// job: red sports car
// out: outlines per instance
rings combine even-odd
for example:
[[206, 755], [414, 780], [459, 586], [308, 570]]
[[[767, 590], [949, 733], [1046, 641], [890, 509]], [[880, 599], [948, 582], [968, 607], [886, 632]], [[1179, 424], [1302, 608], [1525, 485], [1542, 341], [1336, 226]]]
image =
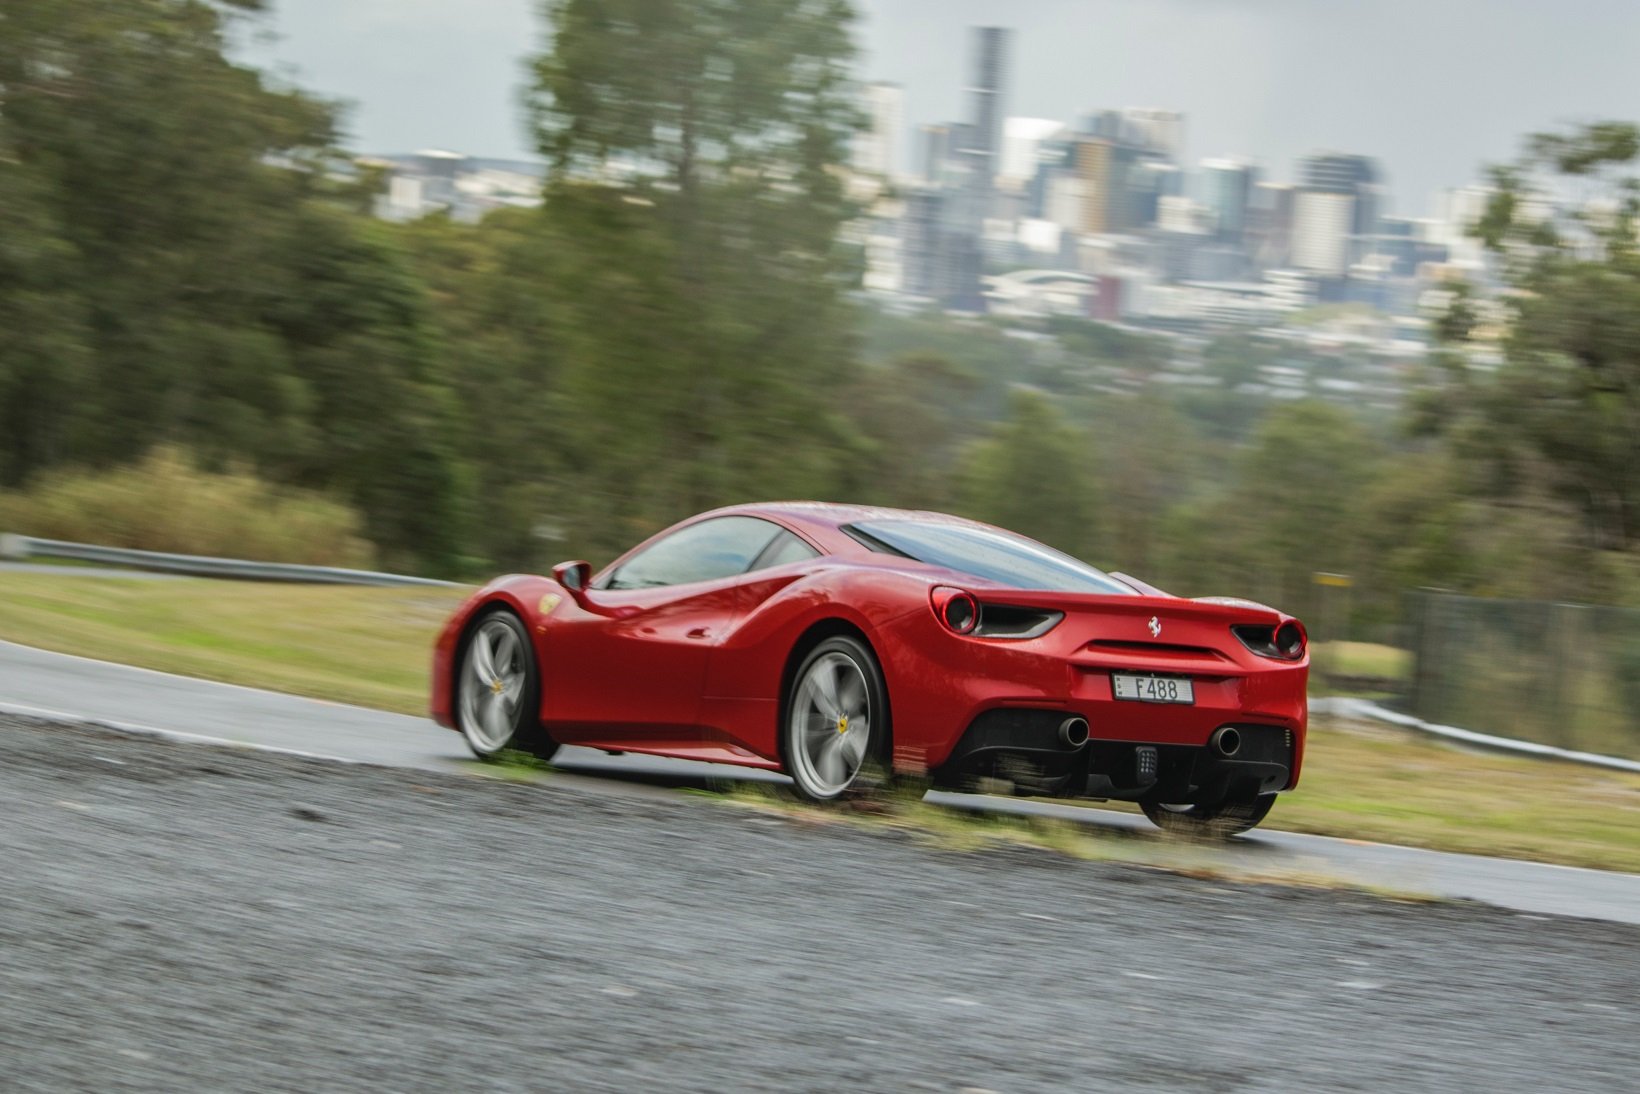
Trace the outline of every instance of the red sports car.
[[1307, 637], [1299, 620], [1247, 600], [1178, 598], [997, 527], [936, 513], [813, 503], [777, 503], [724, 508], [683, 521], [635, 547], [594, 576], [587, 562], [562, 563], [551, 576], [508, 575], [477, 591], [451, 618], [437, 641], [432, 675], [431, 714], [441, 725], [459, 730], [479, 757], [519, 748], [547, 758], [563, 743], [780, 770], [811, 800], [837, 799], [872, 769], [960, 786], [988, 776], [1025, 793], [1135, 801], [1160, 826], [1220, 835], [1252, 828], [1299, 776], [1306, 730]]

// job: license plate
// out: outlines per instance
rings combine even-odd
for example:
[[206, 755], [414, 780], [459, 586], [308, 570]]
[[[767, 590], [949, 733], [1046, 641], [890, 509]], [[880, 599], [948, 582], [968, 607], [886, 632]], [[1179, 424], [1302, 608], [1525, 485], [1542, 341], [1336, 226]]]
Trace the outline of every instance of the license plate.
[[1120, 700], [1178, 704], [1194, 704], [1193, 683], [1189, 678], [1160, 676], [1119, 674], [1112, 673], [1114, 697]]

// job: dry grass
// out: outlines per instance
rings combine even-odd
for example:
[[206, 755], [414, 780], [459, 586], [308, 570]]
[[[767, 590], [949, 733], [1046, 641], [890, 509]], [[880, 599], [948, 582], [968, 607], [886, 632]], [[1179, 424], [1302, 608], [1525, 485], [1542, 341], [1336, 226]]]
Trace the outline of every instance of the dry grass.
[[276, 487], [237, 467], [214, 473], [198, 470], [186, 452], [160, 447], [137, 463], [108, 471], [67, 470], [43, 476], [23, 492], [0, 492], [0, 532], [135, 549], [358, 568], [373, 565], [374, 551], [363, 537], [359, 517], [343, 504], [319, 494]]
[[[438, 627], [465, 590], [301, 587], [191, 579], [160, 582], [0, 571], [0, 637], [37, 646], [214, 679], [415, 714], [425, 711], [429, 652]], [[1278, 803], [1265, 827], [1601, 868], [1640, 872], [1640, 777], [1550, 761], [1473, 753], [1387, 727], [1336, 724], [1317, 718], [1301, 788]], [[989, 830], [965, 818], [947, 833], [956, 840], [981, 838]], [[918, 820], [930, 832], [958, 823], [943, 809]], [[1071, 838], [1072, 834], [1038, 829], [1032, 837], [1037, 844]], [[1026, 822], [997, 822], [1001, 833]]]

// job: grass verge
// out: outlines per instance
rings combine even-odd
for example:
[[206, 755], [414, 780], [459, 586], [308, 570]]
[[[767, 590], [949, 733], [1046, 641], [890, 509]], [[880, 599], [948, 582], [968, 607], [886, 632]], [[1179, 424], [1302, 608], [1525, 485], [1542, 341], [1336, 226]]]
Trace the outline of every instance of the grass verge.
[[[0, 638], [81, 655], [411, 714], [424, 713], [429, 655], [436, 630], [465, 590], [310, 587], [191, 579], [140, 581], [90, 576], [0, 572]], [[1279, 802], [1264, 827], [1640, 873], [1640, 777], [1556, 762], [1473, 753], [1399, 729], [1315, 719], [1302, 785]], [[928, 816], [931, 827], [947, 822]]]
[[819, 807], [800, 802], [769, 783], [743, 783], [722, 792], [701, 792], [704, 797], [733, 806], [781, 816], [800, 826], [844, 825], [896, 829], [936, 848], [965, 852], [1021, 847], [1048, 851], [1084, 861], [1117, 863], [1152, 868], [1199, 879], [1252, 884], [1272, 884], [1316, 889], [1361, 891], [1403, 902], [1430, 903], [1441, 899], [1414, 891], [1362, 884], [1303, 867], [1262, 867], [1226, 858], [1215, 844], [1148, 832], [1143, 835], [1056, 819], [975, 812], [933, 804], [914, 796], [890, 791]]
[[158, 580], [0, 571], [0, 638], [52, 650], [211, 679], [412, 714], [425, 714], [432, 644], [439, 626], [468, 590], [431, 587], [381, 588], [292, 585], [185, 578]]

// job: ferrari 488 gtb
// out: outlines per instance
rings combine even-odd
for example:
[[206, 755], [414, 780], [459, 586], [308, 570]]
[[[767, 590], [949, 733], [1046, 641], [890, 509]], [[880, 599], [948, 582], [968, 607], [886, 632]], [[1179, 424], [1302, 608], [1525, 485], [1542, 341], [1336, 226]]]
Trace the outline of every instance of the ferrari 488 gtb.
[[551, 576], [508, 575], [476, 592], [450, 619], [436, 644], [431, 705], [435, 720], [460, 732], [481, 758], [514, 748], [549, 757], [562, 743], [782, 770], [806, 798], [843, 796], [868, 772], [929, 777], [935, 785], [962, 786], [987, 778], [1023, 793], [1136, 801], [1161, 826], [1221, 834], [1252, 828], [1298, 779], [1306, 738], [1307, 637], [1298, 620], [1248, 600], [1178, 598], [996, 527], [940, 514], [812, 503], [737, 506], [699, 515], [651, 537], [594, 576], [586, 562], [561, 563]]

